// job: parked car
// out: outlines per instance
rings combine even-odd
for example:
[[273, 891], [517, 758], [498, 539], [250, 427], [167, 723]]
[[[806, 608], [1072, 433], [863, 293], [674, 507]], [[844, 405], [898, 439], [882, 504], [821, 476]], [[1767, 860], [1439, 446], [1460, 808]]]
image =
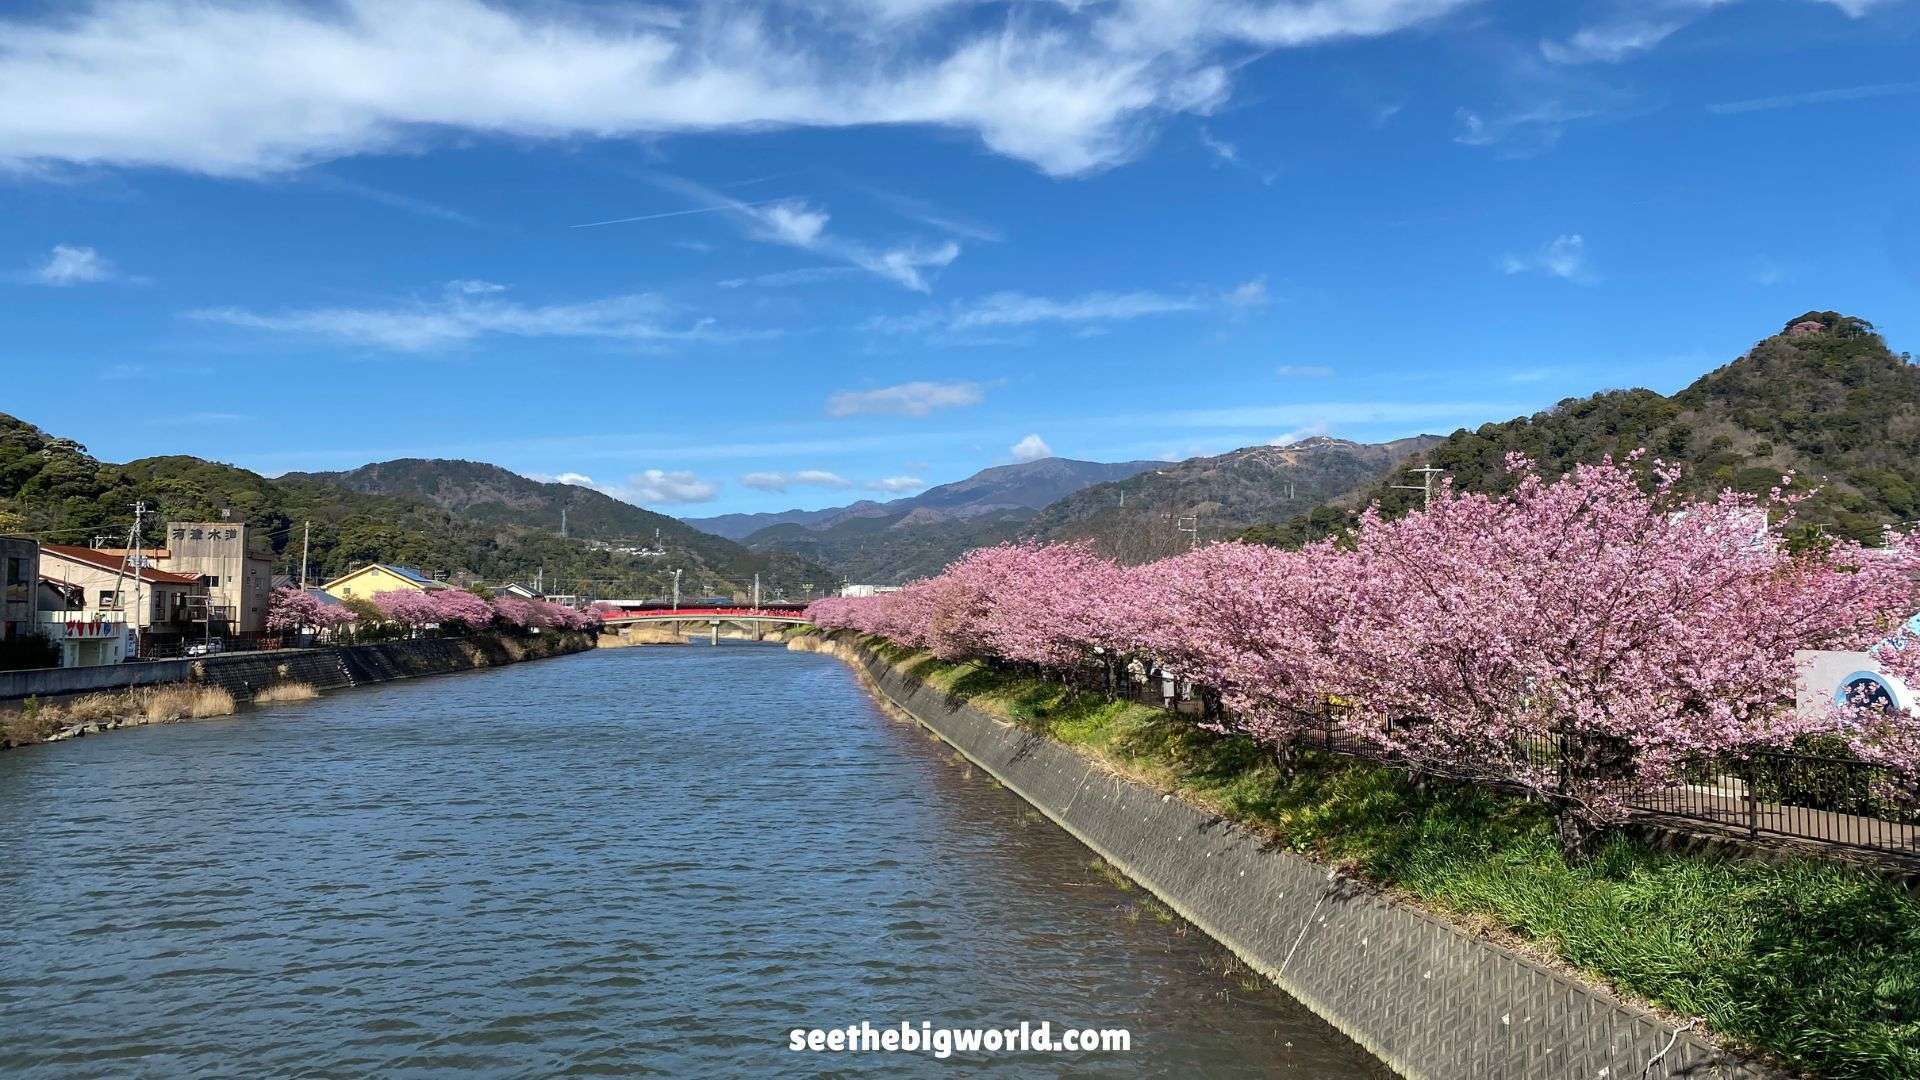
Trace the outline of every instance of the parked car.
[[215, 638], [187, 644], [182, 652], [187, 656], [203, 656], [217, 654], [225, 651], [225, 639]]

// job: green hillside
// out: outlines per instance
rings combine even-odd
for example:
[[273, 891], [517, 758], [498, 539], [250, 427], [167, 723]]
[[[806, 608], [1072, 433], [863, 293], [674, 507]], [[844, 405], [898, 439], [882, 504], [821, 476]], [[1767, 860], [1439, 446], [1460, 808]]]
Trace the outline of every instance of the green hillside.
[[797, 594], [804, 583], [818, 583], [818, 571], [798, 559], [764, 556], [629, 506], [629, 511], [662, 521], [667, 554], [647, 559], [594, 548], [582, 539], [559, 537], [556, 522], [506, 520], [502, 515], [469, 515], [410, 494], [357, 491], [311, 477], [266, 478], [241, 468], [186, 456], [147, 457], [121, 465], [99, 461], [74, 441], [53, 436], [24, 421], [0, 413], [0, 530], [24, 532], [49, 542], [86, 543], [95, 536], [124, 537], [135, 501], [147, 502], [152, 529], [167, 520], [219, 520], [223, 512], [254, 527], [257, 544], [274, 556], [276, 572], [294, 572], [300, 559], [302, 522], [312, 521], [309, 577], [323, 579], [370, 560], [406, 563], [443, 576], [466, 572], [488, 582], [531, 581], [540, 570], [553, 588], [607, 595], [659, 594], [676, 566], [686, 571], [685, 590], [741, 592], [758, 571], [766, 587]]
[[1868, 321], [1830, 311], [1803, 314], [1738, 358], [1669, 397], [1646, 389], [1616, 390], [1565, 400], [1543, 413], [1456, 432], [1364, 491], [1300, 518], [1257, 526], [1242, 534], [1250, 539], [1293, 546], [1342, 528], [1370, 501], [1392, 514], [1417, 506], [1422, 496], [1397, 485], [1418, 486], [1417, 466], [1438, 466], [1463, 491], [1501, 491], [1511, 486], [1503, 458], [1514, 450], [1536, 458], [1548, 473], [1642, 447], [1686, 468], [1682, 485], [1689, 494], [1709, 496], [1727, 487], [1762, 494], [1786, 473], [1819, 492], [1799, 508], [1803, 526], [1872, 543], [1884, 526], [1920, 518], [1920, 374], [1906, 354], [1895, 355]]

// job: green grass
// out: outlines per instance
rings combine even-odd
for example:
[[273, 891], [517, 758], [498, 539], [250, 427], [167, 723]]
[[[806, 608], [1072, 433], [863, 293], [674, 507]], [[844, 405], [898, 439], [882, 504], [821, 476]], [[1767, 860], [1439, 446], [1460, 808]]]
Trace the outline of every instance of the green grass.
[[1515, 933], [1592, 975], [1825, 1077], [1920, 1077], [1920, 902], [1899, 883], [1862, 868], [1815, 860], [1770, 864], [1663, 851], [1624, 835], [1611, 836], [1589, 862], [1570, 865], [1560, 852], [1545, 808], [1524, 800], [1462, 785], [1417, 782], [1396, 770], [1348, 758], [1308, 753], [1287, 776], [1247, 738], [1207, 733], [1149, 707], [1068, 693], [1067, 689], [880, 644], [878, 650], [914, 677], [972, 704], [1090, 751], [1134, 775], [1271, 834], [1278, 843], [1411, 895], [1434, 908]]

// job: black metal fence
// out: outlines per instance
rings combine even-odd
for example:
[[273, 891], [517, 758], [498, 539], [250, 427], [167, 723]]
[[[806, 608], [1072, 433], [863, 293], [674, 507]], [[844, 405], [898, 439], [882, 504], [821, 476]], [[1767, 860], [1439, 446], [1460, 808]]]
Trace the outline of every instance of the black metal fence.
[[[1805, 843], [1920, 858], [1920, 784], [1896, 769], [1838, 754], [1769, 749], [1692, 761], [1671, 781], [1657, 786], [1622, 782], [1618, 801], [1639, 814], [1700, 824], [1749, 839], [1784, 838]], [[1323, 713], [1300, 726], [1299, 744], [1308, 748], [1372, 760], [1428, 775], [1506, 787], [1523, 786], [1453, 768], [1432, 755], [1396, 753], [1392, 741], [1364, 739]], [[1193, 718], [1210, 715], [1205, 689], [1176, 684], [1170, 700], [1160, 679], [1118, 678], [1107, 692], [1110, 696], [1166, 708]], [[1506, 765], [1547, 777], [1564, 767], [1568, 750], [1562, 737], [1545, 733], [1509, 744]], [[1587, 743], [1581, 760], [1594, 767], [1594, 744]]]

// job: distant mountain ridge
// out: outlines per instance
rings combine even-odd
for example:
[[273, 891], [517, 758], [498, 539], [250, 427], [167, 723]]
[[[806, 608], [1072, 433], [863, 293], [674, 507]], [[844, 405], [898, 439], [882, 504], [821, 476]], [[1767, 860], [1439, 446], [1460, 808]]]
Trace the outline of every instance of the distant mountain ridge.
[[1053, 457], [987, 468], [964, 479], [930, 488], [916, 495], [882, 502], [863, 500], [844, 506], [821, 509], [682, 518], [689, 526], [737, 541], [774, 526], [793, 525], [818, 532], [855, 518], [891, 518], [890, 524], [924, 525], [1011, 510], [1037, 510], [1070, 493], [1090, 485], [1123, 478], [1163, 464], [1155, 461], [1106, 463]]
[[374, 463], [345, 471], [284, 474], [280, 480], [327, 485], [358, 493], [419, 498], [478, 525], [561, 531], [563, 510], [567, 535], [576, 539], [651, 545], [657, 536], [668, 548], [692, 555], [696, 566], [737, 587], [758, 572], [765, 580], [794, 585], [810, 582], [824, 586], [829, 572], [783, 552], [750, 552], [733, 542], [693, 528], [672, 517], [621, 501], [589, 487], [533, 479], [489, 463], [455, 459], [406, 458]]
[[1169, 463], [1128, 478], [1085, 488], [1049, 505], [1028, 524], [1028, 533], [1049, 540], [1086, 540], [1108, 555], [1129, 562], [1147, 561], [1186, 550], [1193, 542], [1227, 538], [1256, 523], [1284, 521], [1374, 483], [1402, 460], [1443, 441], [1439, 435], [1422, 435], [1374, 444], [1321, 436], [1286, 444], [1247, 447], [1219, 455]]
[[436, 576], [474, 575], [490, 584], [543, 579], [561, 590], [590, 587], [600, 595], [658, 595], [665, 581], [664, 565], [683, 568], [700, 584], [742, 593], [759, 572], [766, 588], [793, 590], [810, 581], [825, 585], [828, 572], [788, 556], [761, 554], [583, 489], [577, 503], [591, 527], [609, 527], [595, 512], [610, 514], [622, 534], [660, 521], [666, 556], [641, 558], [558, 535], [558, 516], [546, 502], [550, 487], [481, 463], [386, 463], [347, 473], [289, 474], [270, 479], [234, 466], [183, 455], [152, 457], [116, 464], [97, 460], [80, 444], [0, 413], [0, 529], [56, 539], [125, 536], [134, 502], [146, 504], [150, 531], [170, 521], [230, 520], [251, 525], [256, 549], [273, 557], [276, 572], [296, 573], [304, 561], [311, 579], [322, 581], [372, 560], [412, 565]]

